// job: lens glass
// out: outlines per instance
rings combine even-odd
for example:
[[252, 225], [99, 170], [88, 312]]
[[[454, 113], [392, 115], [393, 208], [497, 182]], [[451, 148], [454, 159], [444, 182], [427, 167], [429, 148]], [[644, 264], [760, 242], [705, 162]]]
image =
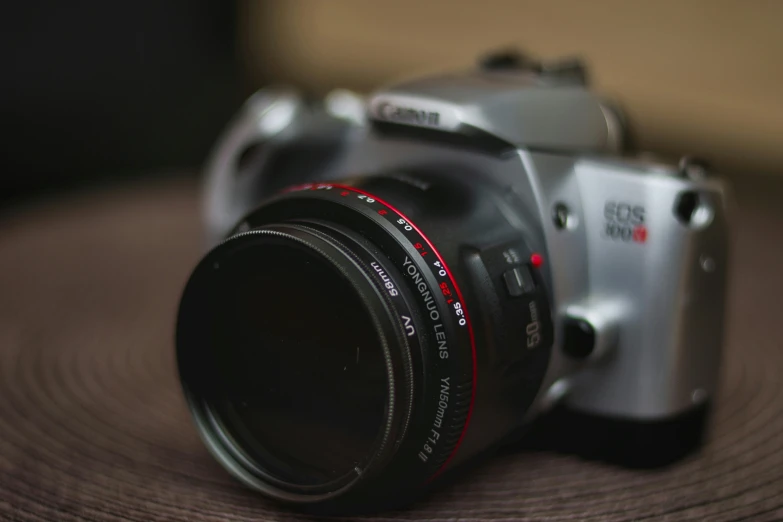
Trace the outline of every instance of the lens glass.
[[228, 433], [254, 463], [276, 478], [295, 485], [318, 485], [333, 481], [360, 467], [372, 453], [386, 420], [389, 379], [381, 341], [365, 303], [348, 279], [330, 262], [307, 247], [267, 239], [240, 247], [211, 267], [215, 275], [209, 314], [204, 319], [209, 322], [209, 363], [216, 397], [210, 407]]

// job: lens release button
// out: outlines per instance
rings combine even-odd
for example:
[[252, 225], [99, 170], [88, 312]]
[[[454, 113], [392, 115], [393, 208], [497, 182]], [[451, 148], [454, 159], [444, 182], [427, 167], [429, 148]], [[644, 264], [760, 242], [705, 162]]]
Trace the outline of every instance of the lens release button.
[[533, 278], [528, 267], [523, 265], [524, 266], [518, 266], [503, 273], [503, 277], [508, 293], [512, 297], [516, 297], [524, 295], [534, 290], [535, 286]]
[[565, 321], [564, 327], [565, 333], [565, 338], [563, 346], [563, 350], [568, 356], [579, 359], [584, 359], [592, 354], [596, 344], [596, 332], [592, 325], [586, 320], [579, 318], [570, 318]]

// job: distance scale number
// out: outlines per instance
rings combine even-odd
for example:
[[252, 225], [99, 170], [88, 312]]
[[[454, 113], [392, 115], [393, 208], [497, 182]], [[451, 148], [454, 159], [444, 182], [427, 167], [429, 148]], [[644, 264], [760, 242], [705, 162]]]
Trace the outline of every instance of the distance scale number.
[[[453, 293], [446, 281], [442, 281], [439, 285], [448, 305], [452, 306], [460, 326], [465, 326], [467, 322], [462, 304]], [[448, 273], [440, 260], [435, 260], [432, 264], [435, 273], [442, 278], [448, 278]], [[406, 232], [412, 232], [415, 228], [403, 218], [399, 218], [396, 222]], [[422, 257], [425, 257], [429, 252], [425, 250], [425, 245], [420, 242], [416, 242], [413, 246], [417, 249]]]
[[[442, 281], [439, 286], [447, 302], [452, 308], [460, 326], [467, 326], [467, 321], [462, 303], [456, 297], [446, 281]], [[432, 264], [434, 267], [434, 271], [439, 277], [449, 279], [448, 273], [440, 260], [435, 260]], [[413, 232], [414, 228], [411, 224], [401, 217], [396, 220], [396, 222], [404, 232]], [[426, 257], [430, 253], [422, 242], [416, 242], [413, 245], [422, 257]], [[356, 194], [357, 199], [369, 204], [373, 204], [377, 201], [368, 194]], [[319, 185], [315, 189], [325, 189], [329, 190], [334, 187], [330, 185]], [[352, 191], [344, 190], [340, 192], [340, 196], [349, 196]], [[378, 214], [384, 216], [388, 214], [387, 209], [379, 209]]]

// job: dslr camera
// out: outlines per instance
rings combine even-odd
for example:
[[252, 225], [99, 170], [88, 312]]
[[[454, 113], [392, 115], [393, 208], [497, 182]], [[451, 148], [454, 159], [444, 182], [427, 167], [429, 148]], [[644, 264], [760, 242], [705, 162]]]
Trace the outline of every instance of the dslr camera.
[[626, 156], [628, 128], [620, 110], [587, 88], [585, 68], [573, 61], [545, 64], [495, 55], [475, 70], [414, 80], [383, 89], [364, 99], [345, 92], [333, 92], [324, 103], [311, 103], [286, 90], [261, 91], [249, 99], [218, 143], [207, 167], [206, 211], [211, 247], [191, 275], [181, 298], [176, 329], [176, 351], [181, 383], [197, 429], [211, 453], [236, 479], [266, 495], [318, 513], [365, 512], [403, 505], [468, 462], [515, 441], [621, 464], [646, 467], [668, 464], [699, 447], [717, 385], [721, 355], [727, 266], [726, 187], [703, 163], [687, 158], [674, 165]]

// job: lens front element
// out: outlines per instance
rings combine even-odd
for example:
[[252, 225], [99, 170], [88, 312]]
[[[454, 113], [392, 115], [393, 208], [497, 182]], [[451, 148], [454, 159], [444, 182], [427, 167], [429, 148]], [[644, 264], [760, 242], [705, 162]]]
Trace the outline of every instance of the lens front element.
[[394, 402], [396, 382], [389, 344], [398, 345], [397, 334], [385, 303], [359, 262], [346, 256], [339, 247], [308, 230], [289, 227], [285, 232], [270, 230], [244, 234], [217, 247], [199, 264], [186, 289], [179, 317], [178, 346], [188, 348], [187, 356], [179, 358], [184, 388], [198, 398], [205, 417], [234, 458], [244, 463], [265, 480], [284, 488], [303, 491], [334, 490], [356, 479], [383, 453], [396, 422]]
[[384, 422], [388, 386], [382, 344], [363, 301], [346, 277], [312, 251], [295, 245], [254, 246], [249, 245], [221, 262], [222, 279], [217, 298], [221, 311], [216, 317], [215, 377], [228, 395], [213, 406], [227, 429], [251, 458], [264, 463], [277, 476], [295, 484], [312, 485], [327, 483], [353, 471], [370, 453]]

